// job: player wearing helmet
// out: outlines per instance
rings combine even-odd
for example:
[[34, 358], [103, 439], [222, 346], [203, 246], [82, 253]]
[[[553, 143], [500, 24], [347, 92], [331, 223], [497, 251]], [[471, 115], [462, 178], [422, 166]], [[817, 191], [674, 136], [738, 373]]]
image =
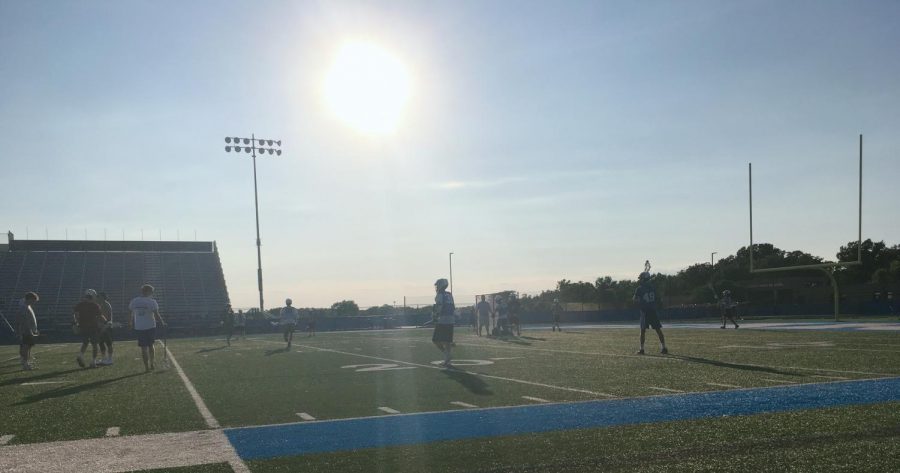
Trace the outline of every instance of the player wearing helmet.
[[435, 328], [433, 334], [432, 341], [444, 354], [444, 362], [440, 365], [446, 368], [452, 368], [451, 361], [451, 350], [453, 346], [453, 334], [455, 318], [455, 304], [451, 293], [446, 290], [448, 286], [448, 281], [442, 278], [437, 280], [434, 284], [436, 293], [433, 311], [433, 316], [435, 320]]
[[286, 350], [290, 350], [293, 336], [299, 316], [298, 310], [292, 306], [292, 299], [288, 298], [285, 301], [286, 306], [281, 309], [280, 315], [284, 341], [287, 343]]
[[564, 311], [564, 308], [557, 297], [553, 302], [552, 310], [553, 322], [552, 331], [559, 330], [561, 333], [561, 325], [560, 327], [561, 316]]
[[92, 356], [89, 366], [94, 369], [97, 365], [98, 345], [99, 339], [100, 327], [106, 324], [106, 319], [104, 318], [100, 307], [95, 301], [97, 294], [93, 289], [87, 289], [80, 302], [73, 307], [73, 323], [77, 328], [77, 332], [82, 336], [82, 344], [78, 355], [76, 361], [81, 368], [87, 367], [83, 358], [89, 343], [92, 347]]
[[[644, 355], [645, 332], [648, 327], [652, 327], [657, 332], [661, 347], [661, 354], [667, 354], [668, 352], [659, 320], [657, 314], [658, 295], [651, 279], [650, 273], [646, 270], [639, 275], [639, 284], [634, 294], [633, 298], [639, 305], [641, 312], [640, 327], [641, 325], [640, 338], [640, 349], [637, 354]], [[646, 269], [649, 265], [649, 262], [644, 264]]]
[[736, 323], [734, 315], [736, 304], [733, 300], [731, 295], [731, 291], [726, 289], [722, 292], [722, 297], [719, 302], [722, 316], [722, 322], [721, 329], [726, 329], [726, 318], [730, 320], [734, 324], [735, 330], [740, 326]]

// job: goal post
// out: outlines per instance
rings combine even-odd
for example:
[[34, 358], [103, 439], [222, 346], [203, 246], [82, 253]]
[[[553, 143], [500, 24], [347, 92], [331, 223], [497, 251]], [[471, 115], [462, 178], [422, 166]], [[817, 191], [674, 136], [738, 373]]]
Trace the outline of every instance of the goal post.
[[859, 134], [859, 138], [858, 213], [858, 234], [857, 261], [834, 262], [770, 268], [754, 268], [754, 261], [753, 220], [752, 163], [748, 163], [749, 214], [750, 245], [749, 249], [750, 269], [751, 274], [789, 271], [812, 270], [821, 270], [828, 278], [833, 288], [834, 306], [834, 319], [838, 322], [840, 313], [840, 299], [838, 285], [833, 273], [838, 268], [862, 264], [862, 212], [863, 158], [863, 135]]

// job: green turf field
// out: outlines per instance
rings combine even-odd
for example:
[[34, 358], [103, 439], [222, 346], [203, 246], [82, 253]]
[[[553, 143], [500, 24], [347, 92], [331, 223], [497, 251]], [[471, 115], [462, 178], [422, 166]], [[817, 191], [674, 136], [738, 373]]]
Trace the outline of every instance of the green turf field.
[[[525, 330], [522, 337], [504, 340], [475, 337], [467, 328], [456, 327], [455, 371], [436, 367], [442, 355], [430, 342], [431, 330], [325, 333], [309, 338], [299, 332], [290, 351], [278, 335], [256, 335], [228, 346], [218, 337], [169, 340], [169, 348], [216, 423], [225, 428], [455, 410], [640, 397], [900, 376], [900, 331], [873, 332], [756, 330], [747, 325], [738, 330], [666, 328], [670, 356], [659, 355], [655, 334], [647, 333], [647, 356], [636, 355], [637, 330], [617, 328], [575, 329], [559, 332]], [[517, 435], [247, 461], [250, 471], [587, 471], [810, 470], [850, 470], [889, 471], [900, 465], [900, 415], [897, 402], [873, 405]], [[118, 427], [121, 436], [160, 433], [202, 431], [209, 426], [176, 369], [144, 374], [135, 342], [118, 342], [115, 366], [81, 370], [74, 362], [77, 345], [39, 345], [35, 349], [39, 370], [23, 373], [15, 359], [17, 347], [0, 347], [0, 436], [12, 435], [6, 448], [49, 441], [105, 438], [110, 427]], [[161, 471], [230, 471], [227, 463], [208, 462], [204, 470], [191, 467]]]

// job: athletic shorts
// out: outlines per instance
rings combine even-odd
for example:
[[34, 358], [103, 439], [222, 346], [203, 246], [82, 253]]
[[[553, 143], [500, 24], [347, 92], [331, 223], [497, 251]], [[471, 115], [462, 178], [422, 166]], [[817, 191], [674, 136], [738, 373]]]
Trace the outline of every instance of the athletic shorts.
[[479, 318], [479, 326], [485, 327], [489, 327], [491, 324], [490, 318], [488, 316], [484, 316], [484, 317]]
[[432, 341], [434, 342], [449, 343], [453, 343], [454, 324], [436, 324], [433, 334]]
[[733, 307], [729, 307], [724, 309], [723, 314], [726, 317], [732, 317], [732, 319], [735, 315], [735, 310]]
[[100, 331], [94, 328], [81, 327], [80, 334], [82, 338], [82, 343], [97, 344], [99, 339]]
[[296, 323], [294, 322], [286, 322], [282, 324], [282, 328], [284, 332], [294, 332], [296, 327]]
[[36, 338], [32, 333], [28, 332], [22, 335], [21, 344], [22, 345], [30, 347], [35, 345], [36, 343]]
[[148, 347], [153, 345], [156, 339], [155, 334], [155, 327], [150, 329], [142, 330], [134, 330], [137, 336], [138, 346], [143, 347]]
[[520, 323], [519, 317], [517, 316], [510, 316], [510, 323], [513, 325], [519, 325]]
[[99, 338], [99, 343], [104, 344], [111, 346], [112, 344], [112, 328], [108, 327], [100, 333]]
[[661, 324], [659, 320], [655, 309], [642, 309], [641, 312], [641, 320], [640, 318], [641, 329], [644, 330], [648, 328], [661, 329]]

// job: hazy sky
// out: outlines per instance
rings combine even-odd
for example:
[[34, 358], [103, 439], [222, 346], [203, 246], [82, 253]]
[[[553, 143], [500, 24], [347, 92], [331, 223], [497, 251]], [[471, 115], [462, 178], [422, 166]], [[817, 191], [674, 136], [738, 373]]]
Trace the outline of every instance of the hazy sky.
[[[252, 167], [248, 156], [224, 153], [224, 136], [282, 138], [284, 155], [258, 160], [260, 218], [267, 306], [278, 306], [288, 296], [303, 306], [325, 306], [345, 298], [363, 305], [427, 301], [436, 278], [448, 275], [448, 253], [452, 251], [456, 298], [505, 289], [529, 292], [552, 288], [558, 279], [634, 278], [648, 258], [658, 271], [671, 272], [748, 245], [747, 163], [753, 161], [755, 240], [832, 258], [840, 245], [856, 238], [857, 134], [865, 134], [864, 237], [900, 244], [900, 79], [900, 1], [624, 1], [620, 2], [426, 1], [0, 1], [0, 163], [4, 177], [0, 221], [20, 238], [68, 238], [130, 239], [188, 239], [217, 240], [231, 298], [236, 306], [251, 307], [257, 302]], [[322, 101], [324, 77], [340, 46], [355, 41], [370, 41], [399, 58], [411, 73], [412, 99], [395, 134], [366, 136], [338, 121]]]

